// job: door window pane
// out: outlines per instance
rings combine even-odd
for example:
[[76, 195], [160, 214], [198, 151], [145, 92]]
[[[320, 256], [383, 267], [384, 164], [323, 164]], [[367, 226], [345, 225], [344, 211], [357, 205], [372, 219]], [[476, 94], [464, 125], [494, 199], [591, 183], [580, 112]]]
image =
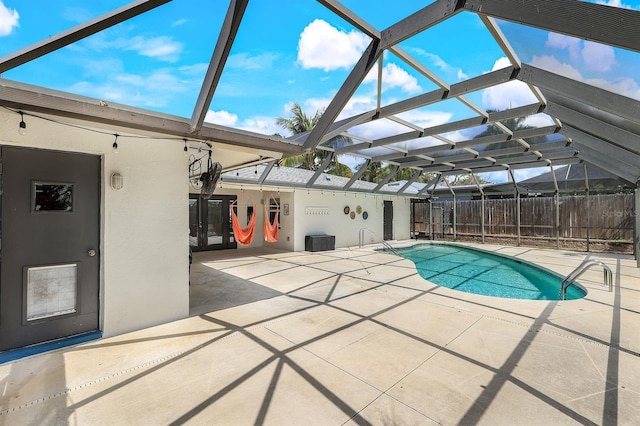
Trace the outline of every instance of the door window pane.
[[43, 267], [32, 267], [27, 269], [27, 321], [62, 315], [76, 312], [77, 278], [77, 264], [66, 264]]
[[44, 211], [71, 212], [73, 209], [73, 184], [58, 184], [34, 183], [33, 211]]
[[222, 209], [223, 202], [220, 200], [207, 200], [207, 245], [219, 245], [223, 243], [223, 234], [222, 230], [223, 226]]
[[189, 243], [191, 247], [198, 247], [198, 229], [199, 225], [198, 206], [198, 199], [189, 199]]

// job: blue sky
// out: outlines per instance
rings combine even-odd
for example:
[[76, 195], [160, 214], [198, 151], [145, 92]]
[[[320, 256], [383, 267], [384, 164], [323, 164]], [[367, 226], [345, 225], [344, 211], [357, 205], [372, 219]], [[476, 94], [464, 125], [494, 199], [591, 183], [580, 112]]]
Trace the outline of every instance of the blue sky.
[[[4, 78], [190, 118], [228, 3], [221, 0], [175, 0], [145, 14], [5, 73]], [[369, 38], [313, 0], [251, 0], [207, 117], [207, 121], [266, 134], [285, 133], [274, 124], [277, 117], [288, 116], [290, 103], [298, 102], [308, 114], [326, 107], [369, 42]], [[500, 26], [523, 62], [554, 71], [640, 100], [640, 60], [638, 54], [501, 21]], [[478, 17], [470, 13], [462, 13], [402, 43], [401, 47], [450, 84], [510, 65]], [[0, 0], [0, 57], [9, 54], [128, 3], [124, 0], [67, 0], [63, 2]], [[417, 73], [392, 54], [385, 54], [381, 103], [387, 104], [436, 89], [435, 84]], [[343, 4], [381, 30], [427, 4], [411, 0], [395, 0], [392, 7], [373, 7], [370, 0], [342, 0]], [[516, 82], [467, 95], [472, 102], [483, 109], [502, 109], [530, 103], [535, 100], [525, 86]], [[473, 116], [474, 112], [460, 102], [454, 100], [403, 114], [402, 118], [424, 127]], [[340, 116], [345, 117], [376, 108], [377, 73], [370, 73]], [[381, 137], [398, 130], [398, 124], [383, 120], [353, 129], [354, 134], [368, 138]], [[613, 6], [640, 9], [640, 0], [598, 2]], [[545, 124], [545, 117], [535, 117], [531, 123]], [[453, 140], [468, 137], [463, 134], [446, 135]]]

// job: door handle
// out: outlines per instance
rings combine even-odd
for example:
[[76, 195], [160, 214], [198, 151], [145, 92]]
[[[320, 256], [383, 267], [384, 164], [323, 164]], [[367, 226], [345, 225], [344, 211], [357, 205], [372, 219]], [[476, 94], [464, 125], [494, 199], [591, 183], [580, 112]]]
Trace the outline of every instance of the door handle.
[[92, 249], [88, 250], [88, 254], [91, 258], [92, 257], [96, 256], [96, 250]]

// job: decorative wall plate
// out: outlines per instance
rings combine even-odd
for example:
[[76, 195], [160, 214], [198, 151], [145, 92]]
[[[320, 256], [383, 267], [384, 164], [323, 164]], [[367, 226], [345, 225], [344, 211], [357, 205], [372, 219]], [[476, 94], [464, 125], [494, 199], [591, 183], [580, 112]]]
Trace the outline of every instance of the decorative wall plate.
[[349, 206], [345, 206], [343, 210], [345, 212], [343, 213], [348, 215], [350, 211], [350, 207]]
[[356, 212], [351, 211], [350, 213], [350, 217], [351, 219], [355, 219], [356, 214], [354, 213]]
[[366, 220], [368, 218], [368, 214], [365, 210], [362, 214], [363, 219]]
[[359, 214], [362, 212], [362, 208], [359, 204], [356, 208], [356, 213]]

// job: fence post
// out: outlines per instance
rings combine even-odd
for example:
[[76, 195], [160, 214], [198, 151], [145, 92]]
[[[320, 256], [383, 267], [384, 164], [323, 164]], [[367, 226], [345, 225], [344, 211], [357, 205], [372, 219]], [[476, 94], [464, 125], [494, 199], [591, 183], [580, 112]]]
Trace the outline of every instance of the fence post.
[[584, 179], [585, 183], [586, 197], [585, 201], [586, 203], [586, 228], [587, 226], [586, 233], [586, 240], [587, 238], [586, 247], [588, 253], [590, 250], [590, 208], [589, 187], [588, 172], [586, 162], [583, 166]]
[[481, 241], [483, 245], [485, 242], [485, 196], [484, 191], [479, 181], [474, 173], [470, 171], [470, 174], [475, 182], [479, 191], [481, 194]]
[[430, 238], [433, 242], [434, 238], [434, 232], [433, 213], [433, 204], [430, 198], [429, 200], [429, 228]]
[[555, 218], [556, 248], [559, 249], [560, 247], [560, 229], [559, 206], [559, 189], [555, 172], [552, 165], [549, 164], [551, 175], [553, 179], [554, 186], [555, 192], [554, 198], [555, 210]]
[[485, 242], [485, 198], [484, 191], [481, 195], [481, 212], [482, 216], [481, 225], [482, 229], [481, 230], [482, 234], [481, 241], [483, 245]]
[[633, 238], [634, 244], [633, 244], [635, 259], [636, 257], [637, 267], [640, 268], [640, 186], [636, 186], [634, 193], [634, 234]]
[[556, 248], [559, 249], [560, 247], [560, 229], [559, 198], [559, 192], [556, 192], [554, 197], [555, 207], [555, 217], [556, 239]]
[[520, 193], [516, 179], [512, 169], [508, 169], [509, 176], [514, 185], [514, 188], [516, 200], [516, 211], [517, 215], [516, 220], [517, 245], [519, 247], [521, 244], [521, 232], [520, 228], [521, 224], [521, 220], [520, 218], [521, 214]]
[[586, 193], [586, 227], [587, 225], [586, 233], [586, 237], [587, 241], [586, 244], [586, 248], [587, 252], [590, 252], [590, 199], [589, 195], [590, 195], [589, 189], [587, 186]]
[[455, 194], [454, 193], [453, 202], [453, 240], [457, 242], [457, 219], [456, 198]]

